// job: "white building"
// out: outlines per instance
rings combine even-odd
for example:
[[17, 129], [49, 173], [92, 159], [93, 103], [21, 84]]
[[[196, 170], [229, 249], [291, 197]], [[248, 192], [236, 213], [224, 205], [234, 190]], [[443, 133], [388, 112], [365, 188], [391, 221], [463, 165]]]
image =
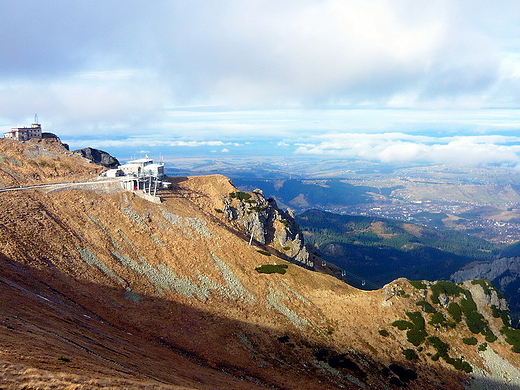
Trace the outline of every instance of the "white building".
[[130, 161], [126, 164], [120, 166], [119, 169], [123, 171], [125, 175], [130, 176], [152, 176], [160, 178], [164, 176], [164, 163], [154, 163], [152, 159], [146, 158]]
[[11, 131], [4, 133], [4, 138], [8, 138], [13, 139], [20, 141], [26, 141], [33, 138], [42, 138], [41, 125], [37, 123], [33, 123], [30, 127], [17, 127], [11, 128]]

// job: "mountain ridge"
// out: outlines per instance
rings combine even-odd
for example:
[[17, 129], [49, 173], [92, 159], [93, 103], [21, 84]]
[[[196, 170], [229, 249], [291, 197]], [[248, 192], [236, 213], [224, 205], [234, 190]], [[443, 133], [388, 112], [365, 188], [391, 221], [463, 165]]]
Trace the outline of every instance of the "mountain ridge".
[[[361, 291], [333, 277], [296, 265], [301, 243], [288, 215], [279, 211], [258, 192], [240, 193], [226, 177], [215, 176], [176, 178], [171, 189], [161, 191], [162, 204], [149, 202], [128, 191], [73, 189], [49, 192], [35, 190], [0, 192], [0, 270], [0, 336], [4, 342], [0, 354], [0, 387], [10, 389], [49, 387], [85, 389], [95, 388], [250, 389], [272, 388], [281, 389], [390, 389], [405, 385], [411, 389], [467, 389], [473, 382], [508, 390], [505, 376], [493, 371], [494, 359], [505, 359], [502, 367], [519, 366], [520, 359], [499, 331], [504, 325], [484, 303], [495, 294], [490, 286], [468, 283], [461, 285], [415, 284], [401, 278], [376, 291]], [[27, 178], [26, 183], [94, 179], [100, 170], [84, 160], [42, 145], [36, 151], [30, 143], [17, 145], [1, 145], [6, 158], [0, 163], [0, 168], [14, 177]], [[470, 331], [464, 314], [459, 322], [452, 321], [443, 302], [459, 303], [473, 296], [476, 309], [467, 311], [468, 318], [479, 314], [498, 339], [487, 343], [487, 351], [479, 351], [487, 335]], [[391, 324], [408, 320], [408, 311], [424, 319], [420, 346], [414, 346], [406, 332]], [[49, 153], [64, 153], [49, 171], [24, 160], [26, 156], [39, 162]], [[286, 273], [261, 274], [255, 269], [267, 264], [286, 265]], [[416, 303], [427, 301], [446, 320], [435, 324], [433, 314], [421, 310]], [[450, 345], [448, 353], [434, 361], [438, 340]], [[473, 378], [456, 367], [460, 360], [471, 365]], [[442, 287], [442, 301], [435, 303], [435, 291]], [[477, 345], [468, 346], [462, 338], [476, 338]], [[262, 228], [252, 229], [254, 222], [262, 222]], [[29, 167], [40, 176], [32, 177]], [[292, 234], [282, 232], [292, 227]]]

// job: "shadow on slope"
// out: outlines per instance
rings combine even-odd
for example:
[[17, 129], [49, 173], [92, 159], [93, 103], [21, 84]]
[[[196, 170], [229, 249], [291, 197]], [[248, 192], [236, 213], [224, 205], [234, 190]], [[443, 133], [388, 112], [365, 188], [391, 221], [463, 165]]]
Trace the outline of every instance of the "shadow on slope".
[[[325, 260], [343, 269], [347, 274], [347, 281], [359, 288], [378, 288], [400, 277], [404, 277], [413, 280], [430, 280], [449, 279], [450, 275], [468, 263], [493, 258], [497, 251], [493, 245], [481, 239], [453, 231], [441, 231], [405, 222], [373, 217], [342, 215], [316, 210], [310, 210], [296, 217], [304, 235], [306, 243], [312, 246], [315, 252]], [[366, 280], [366, 285], [361, 285], [360, 280]]]
[[[177, 302], [73, 279], [55, 269], [41, 271], [0, 258], [0, 266], [3, 270], [0, 279], [0, 334], [3, 346], [0, 359], [32, 367], [32, 375], [38, 376], [38, 370], [47, 370], [59, 376], [94, 384], [106, 383], [126, 388], [158, 388], [162, 386], [173, 385], [188, 389], [253, 389], [268, 388], [291, 389], [382, 388], [392, 383], [401, 384], [408, 380], [407, 388], [416, 389], [445, 388], [460, 389], [461, 373], [431, 366], [426, 362], [392, 370], [381, 363], [373, 356], [362, 356], [353, 351], [338, 351], [295, 333], [281, 334], [273, 328], [231, 319]], [[0, 382], [3, 388], [10, 388], [30, 379], [21, 373], [10, 384], [5, 376]], [[407, 369], [417, 370], [418, 380], [401, 378], [399, 372], [411, 373]], [[490, 381], [487, 386], [499, 389]]]

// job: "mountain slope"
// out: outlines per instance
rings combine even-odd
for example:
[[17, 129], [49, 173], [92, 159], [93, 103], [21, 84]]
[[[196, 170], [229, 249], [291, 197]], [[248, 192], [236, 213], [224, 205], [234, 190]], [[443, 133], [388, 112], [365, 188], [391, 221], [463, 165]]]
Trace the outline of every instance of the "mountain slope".
[[[38, 388], [88, 388], [255, 389], [267, 388], [288, 389], [391, 389], [404, 384], [411, 389], [462, 389], [471, 379], [462, 362], [470, 364], [476, 381], [495, 388], [508, 388], [503, 375], [492, 371], [497, 358], [504, 359], [502, 367], [519, 366], [520, 359], [500, 332], [503, 318], [495, 318], [487, 302], [492, 302], [501, 313], [507, 308], [490, 287], [469, 283], [455, 288], [426, 283], [416, 286], [401, 278], [380, 290], [365, 292], [349, 286], [337, 279], [298, 266], [300, 250], [297, 231], [282, 235], [284, 229], [294, 229], [290, 216], [277, 211], [259, 194], [242, 195], [222, 176], [178, 178], [171, 190], [162, 191], [162, 204], [151, 203], [127, 191], [62, 190], [46, 193], [33, 190], [0, 192], [0, 314], [0, 387], [5, 389]], [[408, 333], [391, 324], [406, 320], [417, 311], [425, 321], [420, 332], [426, 337], [415, 347]], [[445, 302], [461, 304], [470, 297], [475, 304], [458, 322], [449, 318]], [[434, 314], [421, 310], [417, 303], [427, 300], [446, 321], [434, 322]], [[438, 360], [432, 360], [439, 344], [433, 336], [451, 346]], [[263, 265], [277, 265], [286, 272], [265, 274], [255, 270]], [[486, 326], [475, 333], [469, 329], [475, 316]], [[0, 167], [15, 175], [18, 166], [0, 162]], [[462, 338], [476, 338], [477, 345], [467, 345]], [[263, 227], [250, 231], [252, 221], [260, 222]], [[490, 328], [497, 340], [486, 342]], [[418, 356], [409, 361], [411, 349]], [[487, 343], [486, 352], [476, 349]], [[285, 251], [282, 242], [292, 246]], [[85, 169], [92, 165], [78, 162]]]

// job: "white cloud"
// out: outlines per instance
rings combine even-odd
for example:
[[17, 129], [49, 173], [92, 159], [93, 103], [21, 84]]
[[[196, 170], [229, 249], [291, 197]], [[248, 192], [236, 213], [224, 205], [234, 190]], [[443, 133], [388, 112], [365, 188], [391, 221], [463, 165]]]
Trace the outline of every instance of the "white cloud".
[[228, 153], [231, 151], [229, 149], [225, 148], [224, 147], [221, 151], [221, 153]]
[[[97, 0], [83, 2], [3, 0], [0, 4], [0, 89], [1, 123], [13, 125], [29, 120], [37, 111], [45, 129], [66, 137], [97, 139], [100, 145], [133, 145], [137, 148], [214, 146], [216, 151], [232, 144], [272, 141], [282, 150], [299, 143], [299, 153], [376, 158], [382, 160], [449, 159], [450, 153], [464, 153], [478, 161], [514, 159], [513, 139], [501, 139], [505, 131], [518, 132], [518, 110], [495, 112], [483, 108], [520, 107], [520, 26], [517, 21], [520, 2], [505, 2], [432, 0], [424, 3], [413, 0], [249, 0], [225, 0], [217, 2], [172, 0], [132, 0], [130, 4]], [[457, 139], [452, 136], [459, 133], [490, 137]], [[420, 138], [412, 134], [436, 132], [436, 139]], [[353, 134], [328, 141], [318, 135]], [[480, 150], [480, 156], [471, 154], [471, 150]], [[376, 134], [371, 139], [361, 133]]]
[[440, 164], [467, 165], [495, 164], [512, 165], [520, 165], [520, 144], [510, 144], [511, 140], [520, 143], [520, 138], [503, 136], [469, 136], [443, 137], [439, 138], [393, 133], [386, 134], [337, 134], [315, 137], [320, 139], [327, 138], [329, 139], [316, 144], [302, 145], [296, 149], [296, 154], [302, 154], [363, 159], [382, 162], [422, 162]]
[[180, 146], [191, 147], [210, 146], [218, 146], [225, 145], [225, 143], [221, 141], [175, 141], [169, 143], [169, 146]]

